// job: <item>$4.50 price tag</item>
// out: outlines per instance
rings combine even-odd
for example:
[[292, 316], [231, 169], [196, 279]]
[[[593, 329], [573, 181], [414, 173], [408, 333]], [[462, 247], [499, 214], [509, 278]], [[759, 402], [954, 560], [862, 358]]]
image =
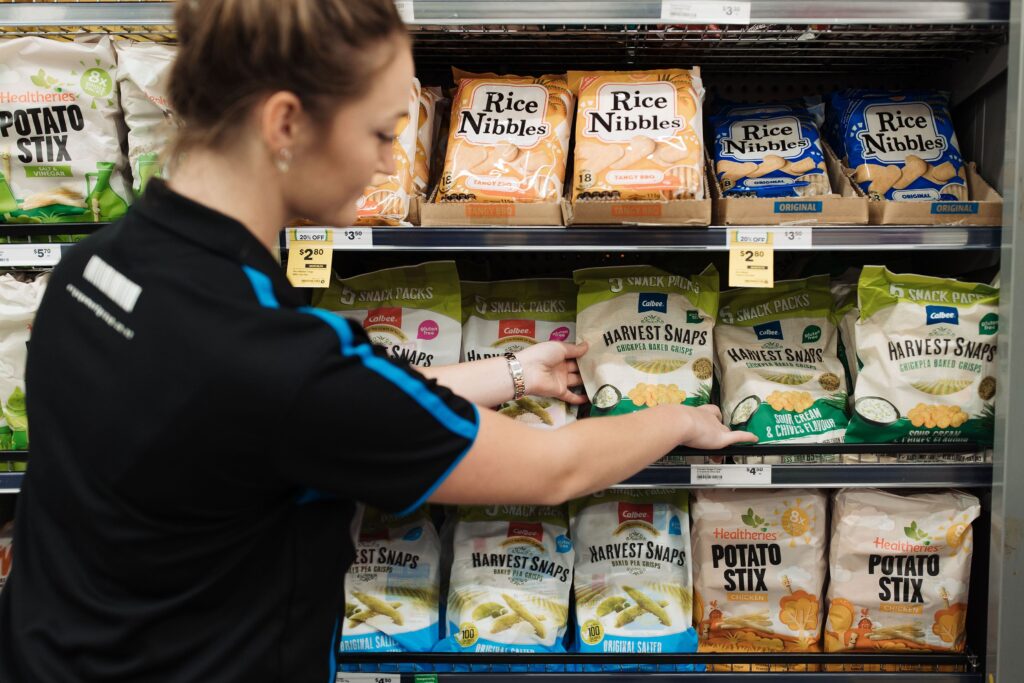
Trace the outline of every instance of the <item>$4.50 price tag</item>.
[[772, 288], [774, 284], [774, 237], [772, 232], [764, 230], [729, 230], [729, 287], [749, 287]]
[[691, 484], [698, 485], [766, 486], [772, 483], [772, 470], [771, 465], [728, 465], [694, 464], [691, 468]]
[[751, 20], [751, 2], [739, 2], [700, 0], [663, 0], [661, 16], [663, 20], [681, 23], [738, 24], [749, 25]]
[[294, 287], [320, 288], [329, 288], [333, 253], [333, 245], [328, 241], [304, 241], [290, 241], [286, 271], [288, 279]]

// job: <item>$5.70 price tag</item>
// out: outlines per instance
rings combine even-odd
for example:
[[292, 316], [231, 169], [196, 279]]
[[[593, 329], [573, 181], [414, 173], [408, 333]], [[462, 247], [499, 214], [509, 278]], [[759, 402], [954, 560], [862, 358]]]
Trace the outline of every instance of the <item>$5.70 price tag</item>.
[[26, 244], [0, 246], [0, 267], [52, 266], [57, 264], [62, 257], [60, 245]]
[[333, 255], [333, 247], [330, 242], [320, 241], [292, 241], [289, 246], [286, 274], [292, 285], [296, 287], [319, 288], [329, 288]]
[[745, 486], [760, 486], [771, 485], [772, 481], [771, 465], [727, 465], [695, 464], [690, 466], [691, 476], [690, 480], [692, 485], [722, 485]]
[[729, 276], [728, 281], [730, 287], [749, 287], [770, 288], [774, 287], [774, 237], [772, 232], [764, 230], [729, 230]]
[[751, 20], [751, 2], [739, 2], [700, 0], [663, 0], [662, 4], [661, 19], [681, 23], [738, 24], [749, 25]]

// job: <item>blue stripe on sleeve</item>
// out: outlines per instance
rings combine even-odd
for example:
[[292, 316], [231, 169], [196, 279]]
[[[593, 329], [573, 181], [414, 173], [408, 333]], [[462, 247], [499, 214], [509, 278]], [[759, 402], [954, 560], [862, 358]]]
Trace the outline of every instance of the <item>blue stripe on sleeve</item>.
[[264, 308], [279, 309], [280, 305], [274, 293], [272, 283], [269, 277], [263, 273], [249, 266], [243, 266], [244, 271], [250, 281], [259, 302]]

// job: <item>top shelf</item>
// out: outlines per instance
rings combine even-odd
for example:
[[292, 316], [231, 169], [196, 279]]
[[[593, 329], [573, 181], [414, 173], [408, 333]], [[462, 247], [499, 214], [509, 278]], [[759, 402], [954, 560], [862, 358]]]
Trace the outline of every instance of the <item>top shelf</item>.
[[[406, 20], [415, 25], [522, 23], [593, 24], [662, 24], [663, 8], [670, 1], [654, 0], [519, 0], [515, 2], [496, 2], [485, 0], [412, 0], [398, 4], [406, 7]], [[975, 1], [965, 0], [791, 0], [758, 0], [751, 2], [750, 23], [851, 24], [918, 24], [924, 20], [931, 24], [1004, 23], [1009, 20], [1009, 0]], [[173, 22], [173, 2], [16, 2], [0, 5], [0, 25], [12, 27], [37, 26], [170, 26]], [[688, 2], [670, 2], [684, 10], [683, 17]]]

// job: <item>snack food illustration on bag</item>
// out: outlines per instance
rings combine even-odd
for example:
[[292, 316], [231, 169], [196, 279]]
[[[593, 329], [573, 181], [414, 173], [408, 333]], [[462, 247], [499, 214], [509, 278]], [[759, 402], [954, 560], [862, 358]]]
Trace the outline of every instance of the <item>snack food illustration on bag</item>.
[[563, 75], [549, 75], [536, 78], [487, 74], [472, 74], [455, 69], [454, 73], [458, 88], [453, 100], [447, 152], [437, 198], [438, 202], [477, 201], [500, 202], [554, 202], [560, 199], [563, 188], [570, 129], [569, 120], [575, 102]]
[[701, 105], [704, 92], [698, 68], [632, 72], [569, 72], [569, 82], [579, 101], [576, 120], [573, 201], [594, 200], [654, 200], [699, 199], [704, 198], [703, 141]]
[[935, 91], [875, 91], [851, 89], [833, 93], [828, 124], [838, 154], [842, 155], [855, 183], [872, 200], [919, 201], [968, 201], [966, 171], [950, 115], [948, 94]]

